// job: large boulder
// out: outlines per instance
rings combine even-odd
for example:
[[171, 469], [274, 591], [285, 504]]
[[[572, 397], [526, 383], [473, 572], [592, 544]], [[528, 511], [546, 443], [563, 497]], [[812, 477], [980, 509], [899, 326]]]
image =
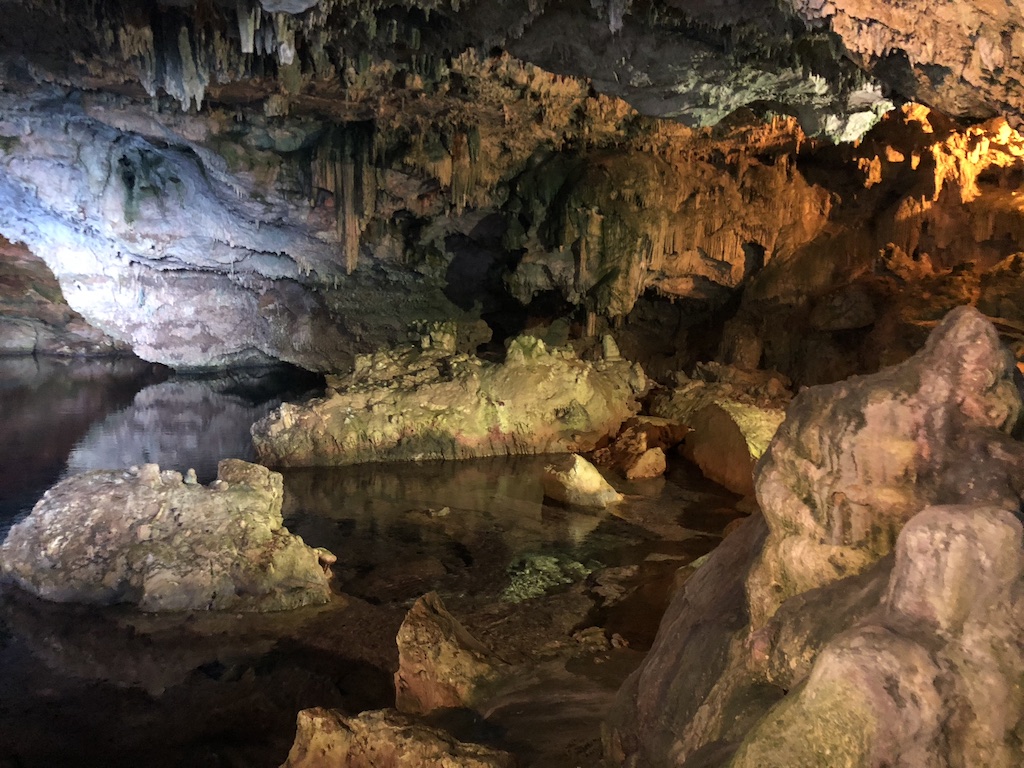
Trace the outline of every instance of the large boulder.
[[413, 714], [427, 714], [439, 709], [471, 707], [480, 695], [481, 689], [498, 679], [506, 665], [471, 635], [446, 609], [438, 595], [433, 592], [420, 598], [409, 611], [398, 633], [399, 669], [395, 674], [396, 706], [398, 710]]
[[420, 348], [381, 353], [359, 359], [352, 377], [328, 377], [328, 395], [301, 405], [286, 404], [253, 427], [253, 439], [262, 462], [276, 466], [343, 465], [376, 461], [450, 459], [500, 455], [590, 451], [639, 409], [636, 398], [647, 386], [641, 367], [621, 359], [584, 362], [570, 348], [552, 349], [530, 335], [511, 341], [503, 365], [456, 353], [450, 344], [438, 344], [425, 335]]
[[51, 601], [99, 604], [131, 603], [146, 611], [212, 610], [271, 611], [329, 602], [331, 591], [321, 558], [330, 559], [329, 553], [311, 548], [284, 528], [281, 513], [283, 490], [281, 475], [245, 461], [230, 459], [220, 461], [217, 480], [207, 487], [183, 480], [181, 474], [148, 464], [134, 471], [95, 471], [69, 477], [48, 490], [27, 518], [13, 527], [0, 548], [0, 574], [27, 591]]
[[787, 598], [860, 571], [890, 551], [904, 523], [926, 505], [937, 503], [984, 503], [1015, 507], [1024, 479], [1021, 445], [1010, 437], [1024, 410], [1014, 379], [1014, 365], [991, 323], [974, 308], [964, 307], [952, 311], [933, 333], [922, 350], [905, 362], [871, 375], [804, 390], [794, 400], [759, 469], [756, 494], [772, 531], [758, 565], [747, 582], [753, 623], [760, 626]]
[[508, 753], [476, 744], [462, 742], [443, 731], [417, 723], [407, 716], [390, 710], [366, 711], [355, 717], [347, 717], [335, 710], [315, 708], [299, 711], [295, 741], [282, 768], [381, 768], [388, 765], [397, 768], [513, 768], [515, 759]]
[[783, 407], [789, 399], [785, 378], [772, 372], [743, 370], [715, 363], [707, 363], [698, 366], [692, 378], [677, 373], [675, 388], [660, 392], [651, 400], [651, 414], [687, 426], [683, 455], [698, 466], [706, 477], [737, 493], [754, 495], [753, 474], [755, 465], [767, 448], [784, 417]]
[[664, 474], [666, 467], [666, 451], [680, 444], [690, 429], [672, 420], [651, 416], [639, 416], [628, 420], [611, 444], [594, 452], [592, 458], [596, 465], [615, 469], [630, 480], [650, 478]]
[[1020, 765], [1020, 739], [1024, 729], [1024, 694], [1020, 686], [1020, 670], [1024, 664], [1024, 604], [1021, 600], [1024, 571], [1021, 521], [1007, 509], [980, 507], [931, 507], [914, 517], [901, 532], [886, 592], [878, 610], [850, 630], [831, 639], [820, 652], [805, 682], [778, 705], [747, 735], [729, 766], [733, 768], [778, 768], [819, 764], [898, 767], [980, 765], [1003, 768]]
[[[604, 735], [608, 756], [623, 764], [691, 766], [892, 765], [896, 766], [1015, 765], [1024, 719], [1018, 673], [1024, 656], [1020, 507], [1024, 496], [1024, 445], [1010, 435], [1022, 407], [991, 325], [971, 308], [952, 312], [913, 360], [875, 375], [805, 391], [797, 398], [759, 470], [757, 488], [764, 515], [751, 518], [723, 543], [672, 600], [650, 654], [619, 692]], [[805, 521], [825, 519], [816, 532]], [[810, 575], [802, 582], [787, 574]]]

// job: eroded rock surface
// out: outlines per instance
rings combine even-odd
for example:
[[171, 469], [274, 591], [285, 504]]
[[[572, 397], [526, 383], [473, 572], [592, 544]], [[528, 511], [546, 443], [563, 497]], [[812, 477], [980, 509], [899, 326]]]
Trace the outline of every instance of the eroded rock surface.
[[439, 709], [472, 707], [480, 697], [482, 688], [492, 684], [504, 673], [508, 674], [507, 666], [478, 641], [447, 611], [438, 595], [432, 592], [419, 599], [410, 610], [398, 633], [399, 668], [395, 675], [396, 707], [400, 711], [421, 716]]
[[680, 444], [689, 428], [672, 420], [651, 416], [638, 416], [626, 422], [622, 430], [610, 445], [595, 451], [592, 457], [595, 464], [615, 469], [630, 480], [656, 477], [664, 474], [666, 466], [666, 452]]
[[805, 390], [790, 404], [787, 417], [760, 466], [757, 481], [757, 497], [772, 530], [759, 565], [748, 581], [753, 624], [761, 625], [786, 598], [860, 571], [890, 551], [903, 524], [928, 503], [964, 501], [1015, 506], [1024, 483], [1024, 464], [1021, 444], [1007, 435], [1019, 424], [1023, 405], [1014, 381], [1014, 364], [991, 324], [976, 310], [965, 306], [950, 313], [918, 354], [906, 362], [869, 376]]
[[148, 463], [136, 472], [96, 471], [70, 477], [49, 490], [27, 518], [13, 527], [0, 549], [0, 568], [4, 578], [32, 593], [51, 601], [101, 604], [131, 603], [146, 611], [209, 610], [273, 611], [329, 602], [331, 593], [318, 553], [284, 528], [281, 511], [283, 489], [281, 476], [257, 465], [231, 459], [220, 461], [217, 480], [208, 487], [183, 482], [181, 474]]
[[990, 324], [973, 308], [952, 311], [915, 358], [875, 375], [806, 390], [798, 396], [757, 472], [757, 493], [765, 514], [746, 521], [712, 554], [672, 601], [650, 655], [620, 691], [606, 734], [606, 752], [615, 760], [643, 765], [724, 766], [857, 765], [1015, 765], [1024, 714], [1019, 688], [1022, 567], [1024, 560], [1019, 510], [1024, 494], [1024, 445], [1006, 433], [1017, 424], [1022, 403], [1009, 375], [1013, 363]]
[[380, 768], [384, 766], [400, 766], [407, 768], [512, 768], [516, 762], [510, 754], [479, 745], [459, 741], [443, 731], [420, 724], [408, 717], [392, 710], [368, 711], [354, 717], [347, 717], [335, 710], [314, 708], [301, 711], [298, 716], [296, 739], [282, 768], [325, 768], [329, 766], [344, 766], [348, 768]]
[[647, 387], [641, 367], [624, 360], [588, 362], [580, 359], [570, 348], [549, 349], [537, 338], [525, 336], [512, 340], [502, 365], [455, 353], [444, 347], [381, 353], [360, 360], [352, 377], [328, 377], [328, 395], [303, 405], [286, 404], [253, 427], [253, 437], [260, 460], [273, 466], [343, 465], [372, 461], [450, 459], [484, 456], [592, 450], [601, 439], [613, 433], [639, 408], [635, 398]]

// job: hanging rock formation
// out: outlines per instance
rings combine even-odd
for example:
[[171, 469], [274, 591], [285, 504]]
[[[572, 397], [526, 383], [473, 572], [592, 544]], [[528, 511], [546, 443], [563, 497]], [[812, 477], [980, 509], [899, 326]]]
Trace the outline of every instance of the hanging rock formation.
[[525, 335], [510, 342], [504, 363], [497, 364], [454, 353], [451, 347], [430, 346], [382, 353], [358, 359], [352, 377], [328, 377], [328, 395], [303, 405], [285, 404], [252, 427], [253, 438], [260, 460], [272, 466], [343, 465], [374, 461], [451, 459], [481, 456], [587, 451], [612, 433], [639, 408], [635, 398], [646, 389], [646, 379], [641, 368], [625, 360], [586, 362], [568, 348], [549, 350], [539, 339]]
[[220, 463], [217, 479], [209, 488], [183, 482], [181, 474], [149, 464], [134, 472], [96, 471], [70, 477], [49, 490], [27, 518], [13, 527], [0, 548], [0, 571], [5, 579], [47, 600], [105, 605], [128, 602], [146, 611], [218, 610], [243, 611], [272, 611], [328, 602], [332, 593], [318, 552], [284, 529], [280, 510], [283, 492], [281, 475], [256, 465], [228, 458]]

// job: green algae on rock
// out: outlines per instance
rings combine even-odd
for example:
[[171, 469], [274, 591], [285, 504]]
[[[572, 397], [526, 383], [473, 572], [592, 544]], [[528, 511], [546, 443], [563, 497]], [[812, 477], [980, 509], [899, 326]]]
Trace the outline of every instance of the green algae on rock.
[[457, 459], [484, 456], [591, 451], [639, 409], [636, 398], [647, 388], [646, 378], [640, 366], [621, 359], [590, 362], [580, 359], [571, 348], [551, 349], [533, 336], [521, 336], [510, 342], [504, 364], [491, 363], [463, 354], [453, 354], [451, 347], [425, 336], [418, 348], [384, 352], [358, 359], [352, 377], [328, 377], [328, 394], [302, 405], [285, 404], [252, 427], [253, 440], [261, 461], [272, 466], [344, 465], [378, 461]]
[[14, 526], [0, 548], [0, 574], [20, 587], [46, 600], [106, 605], [129, 602], [146, 611], [214, 610], [273, 611], [329, 602], [331, 593], [321, 555], [283, 527], [281, 512], [283, 485], [281, 475], [240, 459], [221, 460], [217, 480], [208, 487], [183, 482], [181, 474], [148, 464], [136, 471], [92, 471], [65, 479], [48, 491], [26, 519]]

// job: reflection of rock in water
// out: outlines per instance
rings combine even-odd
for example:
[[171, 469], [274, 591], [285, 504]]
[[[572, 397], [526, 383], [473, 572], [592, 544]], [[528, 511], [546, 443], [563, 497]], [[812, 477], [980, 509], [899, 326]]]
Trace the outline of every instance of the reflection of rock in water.
[[177, 379], [145, 388], [138, 393], [130, 406], [93, 426], [72, 451], [67, 464], [68, 474], [94, 469], [112, 469], [153, 462], [183, 472], [190, 467], [195, 467], [200, 482], [206, 482], [216, 476], [217, 462], [224, 457], [251, 460], [254, 456], [249, 430], [252, 424], [282, 402], [280, 398], [256, 400], [260, 393], [254, 392], [249, 396], [242, 392], [236, 379], [207, 379]]
[[3, 427], [3, 472], [0, 476], [0, 538], [17, 515], [30, 509], [46, 489], [58, 480], [69, 452], [95, 421], [127, 405], [141, 386], [166, 378], [166, 373], [158, 368], [134, 358], [93, 361], [26, 357], [0, 359], [0, 423]]

